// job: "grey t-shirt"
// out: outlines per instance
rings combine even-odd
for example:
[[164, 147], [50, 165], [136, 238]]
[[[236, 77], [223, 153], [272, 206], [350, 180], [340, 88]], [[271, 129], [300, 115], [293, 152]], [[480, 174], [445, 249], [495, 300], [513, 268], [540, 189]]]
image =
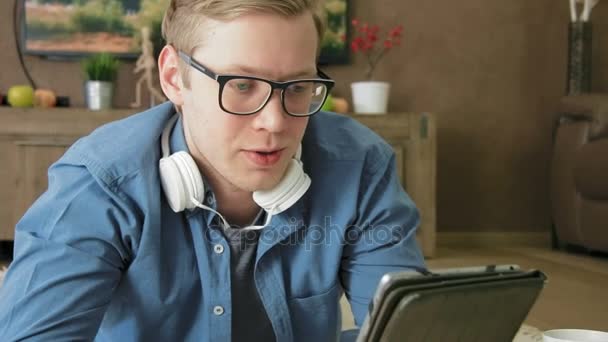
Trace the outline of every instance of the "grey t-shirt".
[[[249, 341], [276, 341], [273, 329], [256, 287], [254, 279], [254, 270], [257, 248], [261, 230], [243, 229], [234, 226], [222, 230], [230, 246], [231, 258], [231, 283], [232, 309], [232, 342]], [[265, 213], [262, 209], [252, 224], [262, 225], [265, 219]]]

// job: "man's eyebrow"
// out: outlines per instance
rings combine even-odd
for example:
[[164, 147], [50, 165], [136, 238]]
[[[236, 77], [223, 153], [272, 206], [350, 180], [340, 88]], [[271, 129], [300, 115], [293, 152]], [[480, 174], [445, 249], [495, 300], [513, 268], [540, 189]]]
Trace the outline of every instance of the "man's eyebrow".
[[266, 69], [257, 68], [253, 68], [249, 66], [244, 65], [234, 64], [223, 69], [226, 70], [226, 73], [243, 73], [247, 75], [256, 76], [272, 79], [279, 81], [284, 81], [297, 79], [302, 78], [316, 78], [317, 74], [316, 70], [309, 69], [305, 70], [298, 71], [275, 78], [277, 76], [274, 73]]

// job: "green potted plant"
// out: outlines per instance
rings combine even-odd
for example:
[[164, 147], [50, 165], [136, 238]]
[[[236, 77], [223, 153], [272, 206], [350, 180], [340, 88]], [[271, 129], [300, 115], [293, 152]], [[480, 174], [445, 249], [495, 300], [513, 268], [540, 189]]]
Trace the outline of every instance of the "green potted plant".
[[85, 103], [90, 110], [100, 110], [112, 108], [113, 92], [113, 86], [118, 70], [120, 63], [117, 58], [110, 54], [105, 52], [92, 55], [84, 60], [82, 65], [86, 79], [84, 88], [85, 94]]

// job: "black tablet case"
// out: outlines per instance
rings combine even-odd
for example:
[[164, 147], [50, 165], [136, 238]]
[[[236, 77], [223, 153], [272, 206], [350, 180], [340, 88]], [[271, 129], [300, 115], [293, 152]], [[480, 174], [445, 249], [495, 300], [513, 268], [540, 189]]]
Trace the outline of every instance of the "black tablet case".
[[542, 272], [536, 270], [526, 271], [493, 272], [489, 267], [486, 272], [434, 274], [402, 279], [394, 283], [384, 291], [384, 295], [378, 303], [375, 317], [370, 317], [369, 327], [366, 336], [360, 336], [359, 341], [375, 342], [380, 341], [422, 341], [427, 342], [474, 341], [511, 342], [538, 296], [547, 278]]

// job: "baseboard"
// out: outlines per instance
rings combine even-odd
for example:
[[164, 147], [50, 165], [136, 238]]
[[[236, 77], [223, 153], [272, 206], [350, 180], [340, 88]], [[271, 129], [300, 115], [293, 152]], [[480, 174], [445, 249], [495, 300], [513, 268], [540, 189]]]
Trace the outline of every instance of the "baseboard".
[[437, 232], [437, 242], [438, 246], [453, 247], [547, 247], [551, 248], [551, 236], [549, 232]]

